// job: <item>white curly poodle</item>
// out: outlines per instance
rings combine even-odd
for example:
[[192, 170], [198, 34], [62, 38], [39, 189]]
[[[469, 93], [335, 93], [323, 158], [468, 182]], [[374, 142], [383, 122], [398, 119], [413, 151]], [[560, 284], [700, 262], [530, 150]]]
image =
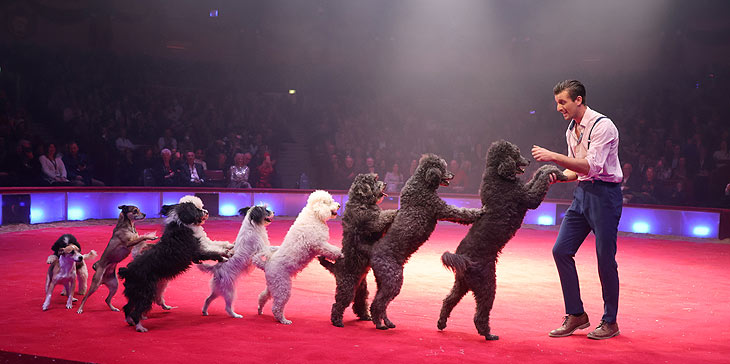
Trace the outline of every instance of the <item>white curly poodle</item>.
[[340, 206], [327, 191], [318, 190], [310, 194], [306, 204], [288, 231], [279, 249], [266, 261], [262, 260], [264, 255], [254, 256], [254, 263], [265, 272], [267, 287], [259, 296], [258, 313], [262, 314], [264, 304], [273, 297], [272, 313], [279, 322], [285, 324], [292, 324], [284, 315], [284, 307], [290, 298], [292, 278], [301, 271], [317, 256], [322, 255], [329, 259], [335, 260], [343, 256], [339, 248], [328, 243], [329, 237], [329, 231], [326, 221], [335, 217]]

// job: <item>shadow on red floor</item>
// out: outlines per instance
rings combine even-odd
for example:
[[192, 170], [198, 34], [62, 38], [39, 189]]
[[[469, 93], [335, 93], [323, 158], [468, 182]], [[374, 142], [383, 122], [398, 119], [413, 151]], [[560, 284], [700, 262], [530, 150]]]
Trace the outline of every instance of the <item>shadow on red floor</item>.
[[[169, 312], [154, 307], [144, 325], [151, 331], [139, 334], [125, 323], [121, 313], [109, 311], [104, 302], [107, 291], [104, 287], [88, 300], [83, 315], [66, 309], [58, 286], [48, 311], [42, 312], [47, 255], [54, 240], [63, 233], [72, 233], [79, 239], [85, 252], [92, 248], [102, 253], [114, 226], [53, 228], [0, 234], [0, 253], [5, 262], [0, 267], [2, 327], [0, 350], [76, 361], [110, 363], [249, 362], [272, 363], [342, 363], [347, 362], [432, 363], [479, 362], [521, 363], [538, 362], [726, 363], [730, 354], [730, 306], [727, 302], [730, 283], [730, 245], [619, 237], [618, 257], [621, 287], [619, 315], [621, 336], [598, 342], [586, 338], [587, 329], [565, 338], [549, 338], [546, 333], [561, 324], [563, 313], [562, 297], [550, 250], [557, 232], [522, 229], [507, 246], [498, 264], [498, 289], [491, 322], [493, 333], [501, 337], [497, 342], [487, 342], [477, 334], [472, 322], [474, 302], [470, 294], [456, 307], [444, 332], [435, 329], [440, 307], [453, 282], [453, 274], [443, 268], [438, 257], [446, 250], [454, 250], [467, 228], [447, 223], [438, 226], [433, 236], [406, 264], [404, 288], [389, 308], [389, 315], [398, 328], [380, 332], [369, 322], [358, 322], [350, 310], [345, 313], [345, 328], [331, 327], [329, 316], [335, 288], [334, 278], [315, 261], [294, 280], [292, 297], [285, 311], [294, 324], [287, 326], [275, 322], [267, 305], [263, 315], [256, 315], [256, 297], [265, 285], [260, 270], [240, 279], [235, 307], [242, 320], [226, 316], [221, 298], [212, 304], [208, 318], [199, 312], [208, 293], [208, 276], [193, 268], [170, 284], [166, 294], [167, 303], [178, 307]], [[591, 235], [577, 255], [583, 299], [593, 327], [599, 323], [602, 312], [594, 245]], [[212, 221], [205, 225], [209, 235], [216, 240], [234, 239], [240, 225], [231, 221]], [[292, 221], [277, 221], [269, 227], [271, 242], [278, 245]], [[341, 225], [330, 221], [331, 242], [339, 246]], [[161, 229], [158, 225], [142, 224], [137, 227], [140, 233]], [[120, 291], [112, 302], [119, 308], [127, 302]], [[370, 274], [369, 285], [372, 297], [376, 287]]]

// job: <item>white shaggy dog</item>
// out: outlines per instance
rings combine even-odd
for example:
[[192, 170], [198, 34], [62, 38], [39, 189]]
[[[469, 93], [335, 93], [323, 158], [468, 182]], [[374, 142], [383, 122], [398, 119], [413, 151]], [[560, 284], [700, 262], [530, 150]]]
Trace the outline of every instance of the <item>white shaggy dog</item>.
[[234, 245], [234, 254], [227, 262], [220, 262], [214, 265], [202, 264], [197, 266], [201, 271], [214, 274], [210, 281], [211, 293], [205, 301], [202, 311], [203, 315], [208, 316], [208, 308], [212, 301], [222, 295], [226, 304], [226, 312], [232, 317], [239, 318], [243, 316], [233, 311], [233, 302], [236, 292], [236, 281], [241, 274], [249, 274], [255, 267], [252, 261], [253, 257], [262, 254], [269, 258], [273, 251], [270, 245], [266, 227], [273, 221], [274, 213], [265, 206], [245, 207], [239, 211], [244, 217]]
[[284, 307], [290, 298], [292, 278], [301, 271], [317, 256], [321, 255], [333, 260], [340, 258], [342, 254], [339, 248], [328, 243], [329, 237], [329, 231], [326, 221], [335, 217], [340, 206], [327, 191], [317, 190], [310, 195], [306, 204], [286, 234], [280, 247], [267, 261], [263, 261], [261, 255], [254, 257], [254, 263], [260, 268], [264, 269], [267, 283], [267, 288], [259, 295], [258, 306], [258, 314], [262, 314], [263, 308], [266, 302], [273, 297], [272, 313], [279, 322], [285, 324], [293, 323], [284, 317]]

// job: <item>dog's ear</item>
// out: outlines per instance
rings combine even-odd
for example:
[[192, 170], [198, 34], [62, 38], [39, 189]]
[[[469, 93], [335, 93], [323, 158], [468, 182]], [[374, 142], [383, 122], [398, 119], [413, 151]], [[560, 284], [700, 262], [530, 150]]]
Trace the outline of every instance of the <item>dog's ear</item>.
[[245, 207], [240, 209], [239, 208], [238, 212], [240, 216], [244, 216], [245, 217], [247, 213], [251, 208], [252, 207]]
[[497, 168], [498, 175], [507, 180], [516, 180], [516, 176], [517, 166], [514, 160], [508, 157], [500, 162]]
[[435, 189], [440, 185], [443, 175], [442, 171], [438, 168], [429, 168], [426, 173], [426, 180], [427, 184], [430, 188]]
[[122, 211], [128, 206], [126, 205], [121, 205], [117, 207], [119, 208], [118, 209], [122, 210]]
[[367, 182], [364, 177], [358, 176], [353, 183], [352, 187], [353, 197], [360, 199], [366, 199], [373, 194], [371, 187]]
[[163, 216], [169, 216], [170, 211], [171, 211], [178, 205], [176, 204], [172, 205], [164, 205], [162, 206], [160, 211], [159, 214]]
[[249, 217], [252, 223], [259, 224], [263, 221], [267, 214], [267, 209], [259, 206], [260, 207], [252, 208], [250, 211]]

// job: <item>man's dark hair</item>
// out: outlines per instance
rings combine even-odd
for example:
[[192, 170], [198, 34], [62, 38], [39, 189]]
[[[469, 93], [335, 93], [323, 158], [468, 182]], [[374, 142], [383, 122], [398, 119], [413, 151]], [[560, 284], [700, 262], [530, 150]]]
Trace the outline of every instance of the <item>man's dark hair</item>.
[[553, 89], [554, 95], [556, 95], [564, 91], [564, 90], [568, 90], [568, 94], [573, 101], [577, 99], [578, 95], [582, 97], [582, 104], [586, 105], [586, 92], [585, 87], [580, 81], [576, 80], [564, 80], [555, 85]]

